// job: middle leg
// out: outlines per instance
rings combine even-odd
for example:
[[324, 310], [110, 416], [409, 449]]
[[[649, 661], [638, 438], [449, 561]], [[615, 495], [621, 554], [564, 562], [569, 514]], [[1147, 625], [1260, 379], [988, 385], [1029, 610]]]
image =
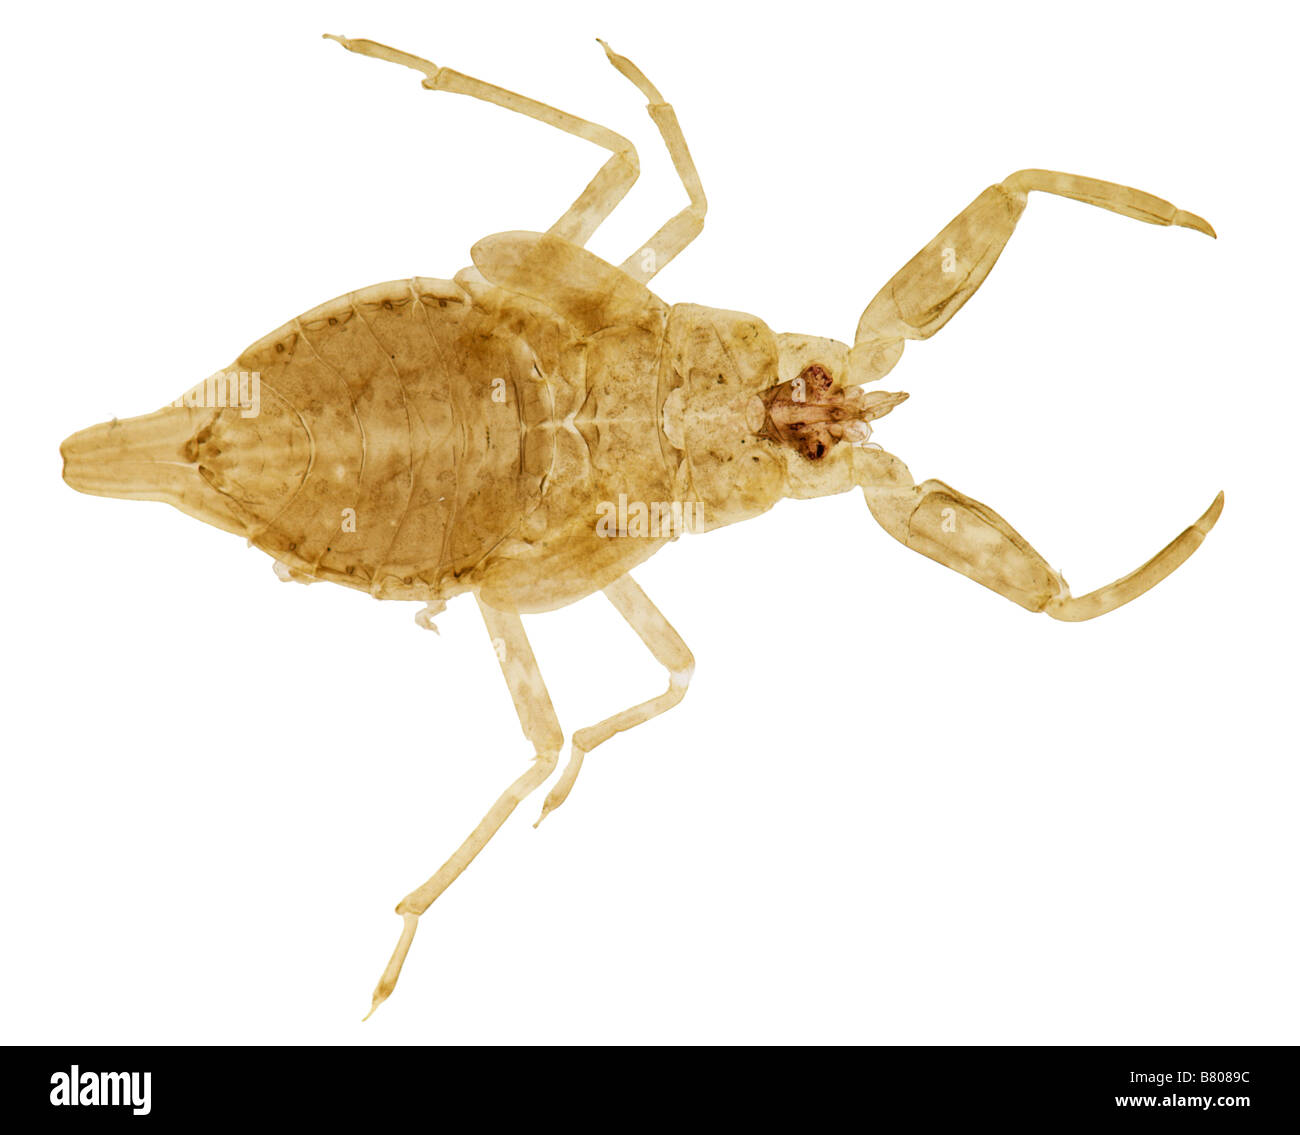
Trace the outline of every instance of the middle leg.
[[613, 52], [604, 41], [599, 40], [611, 64], [638, 87], [648, 100], [647, 111], [655, 123], [668, 150], [675, 169], [688, 195], [688, 204], [661, 227], [642, 248], [624, 261], [620, 269], [645, 284], [665, 265], [685, 248], [702, 230], [707, 204], [700, 179], [672, 106], [666, 103], [657, 89], [631, 61]]
[[693, 656], [683, 640], [629, 575], [625, 575], [603, 590], [605, 595], [636, 632], [646, 646], [669, 673], [669, 688], [657, 697], [629, 708], [592, 726], [577, 731], [572, 738], [570, 758], [557, 782], [547, 796], [535, 827], [553, 810], [565, 801], [575, 782], [586, 754], [616, 734], [652, 719], [678, 704], [686, 693], [694, 668]]

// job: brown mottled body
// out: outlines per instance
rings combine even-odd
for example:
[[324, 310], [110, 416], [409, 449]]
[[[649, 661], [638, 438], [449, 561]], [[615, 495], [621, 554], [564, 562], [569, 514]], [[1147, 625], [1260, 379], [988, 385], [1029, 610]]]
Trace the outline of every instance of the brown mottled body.
[[689, 201], [619, 267], [582, 247], [635, 181], [639, 163], [631, 143], [611, 130], [372, 41], [334, 38], [350, 51], [419, 70], [425, 88], [464, 94], [523, 114], [604, 147], [611, 155], [574, 204], [546, 233], [504, 232], [477, 242], [469, 266], [450, 281], [419, 278], [376, 285], [321, 305], [252, 345], [228, 371], [258, 378], [259, 405], [204, 401], [201, 388], [156, 414], [85, 429], [64, 441], [65, 477], [74, 488], [99, 495], [160, 500], [248, 540], [274, 557], [284, 578], [336, 582], [383, 599], [424, 600], [423, 626], [447, 598], [470, 591], [478, 603], [535, 758], [440, 869], [398, 904], [404, 927], [371, 1008], [392, 992], [421, 915], [464, 869], [521, 801], [554, 773], [564, 738], [519, 614], [558, 608], [601, 590], [668, 673], [666, 691], [573, 734], [570, 759], [543, 803], [543, 817], [567, 798], [586, 754], [616, 733], [646, 722], [682, 700], [695, 665], [689, 649], [628, 573], [681, 531], [622, 527], [623, 506], [662, 517], [664, 509], [689, 509], [689, 530], [700, 532], [756, 516], [781, 500], [861, 490], [873, 516], [895, 539], [1028, 609], [1070, 622], [1106, 614], [1148, 590], [1189, 558], [1219, 518], [1222, 493], [1199, 519], [1136, 571], [1081, 598], [998, 513], [937, 480], [916, 483], [902, 462], [869, 442], [871, 426], [908, 396], [864, 389], [899, 362], [905, 341], [929, 338], [943, 327], [988, 277], [1033, 191], [1069, 197], [1134, 219], [1215, 234], [1206, 221], [1148, 193], [1076, 175], [1027, 168], [984, 191], [884, 286], [863, 312], [852, 344], [799, 334], [777, 334], [754, 316], [689, 304], [667, 305], [645, 286], [703, 227], [705, 196], [672, 108], [633, 64], [605, 48], [609, 61], [642, 91]]
[[[538, 312], [529, 312], [535, 333], [527, 339], [451, 282], [417, 279], [383, 284], [331, 301], [287, 324], [243, 353], [231, 369], [261, 373], [262, 393], [294, 415], [310, 455], [290, 496], [250, 500], [245, 531], [251, 541], [302, 577], [345, 584], [381, 598], [432, 599], [456, 592], [461, 580], [538, 508], [545, 471], [550, 409], [532, 372], [580, 376], [576, 346]], [[213, 447], [197, 457], [222, 482], [239, 484], [238, 470], [224, 467], [224, 455], [241, 451], [242, 434], [251, 427], [236, 411], [223, 411], [213, 432]], [[562, 400], [574, 385], [562, 378], [550, 388]], [[500, 399], [489, 397], [495, 380]]]
[[[544, 581], [557, 549], [545, 540], [550, 514], [594, 516], [584, 497], [616, 491], [607, 482], [618, 471], [606, 437], [613, 429], [632, 434], [631, 443], [644, 449], [657, 434], [653, 374], [618, 374], [617, 381], [642, 396], [616, 408], [613, 422], [600, 352], [542, 304], [489, 286], [420, 279], [382, 284], [333, 301], [293, 321], [245, 352], [232, 369], [260, 371], [263, 385], [297, 413], [315, 456], [291, 502], [258, 518], [253, 542], [302, 575], [364, 589], [381, 598], [437, 600], [529, 570]], [[518, 596], [525, 610], [555, 605], [535, 587]], [[345, 509], [355, 510], [354, 532], [341, 531], [339, 520]], [[233, 433], [244, 427], [236, 412], [226, 412]]]
[[[574, 548], [553, 518], [570, 518], [588, 534], [598, 501], [629, 492], [629, 480], [653, 499], [670, 499], [671, 483], [660, 452], [655, 366], [667, 308], [649, 310], [653, 348], [628, 360], [622, 335], [589, 343], [545, 305], [474, 280], [468, 272], [464, 283], [419, 278], [376, 285], [323, 304], [250, 346], [227, 370], [260, 375], [261, 411], [249, 418], [238, 408], [168, 407], [147, 418], [94, 428], [118, 433], [124, 450], [132, 433], [153, 438], [162, 426], [195, 476], [135, 493], [160, 499], [249, 539], [302, 579], [335, 582], [385, 599], [438, 600], [477, 587], [530, 610], [559, 606], [581, 596], [554, 594], [555, 571], [569, 560], [604, 551], [609, 561], [582, 593], [598, 589], [656, 550], [642, 541], [602, 541], [601, 546]], [[628, 450], [652, 455], [639, 474], [619, 461]], [[82, 437], [86, 449], [99, 449], [100, 438]], [[610, 371], [608, 357], [622, 353], [622, 365]]]

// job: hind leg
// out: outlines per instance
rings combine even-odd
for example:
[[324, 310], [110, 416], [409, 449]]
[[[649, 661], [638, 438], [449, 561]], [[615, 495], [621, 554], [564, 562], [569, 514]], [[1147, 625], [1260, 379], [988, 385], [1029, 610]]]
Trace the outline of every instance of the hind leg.
[[521, 801], [548, 778], [555, 769], [564, 737], [519, 616], [496, 611], [480, 601], [479, 605], [493, 642], [525, 736], [535, 748], [534, 762], [502, 794], [464, 842], [427, 882], [406, 896], [395, 908], [405, 921], [398, 944], [374, 992], [370, 1014], [393, 992], [421, 916], [481, 851]]
[[[327, 35], [351, 52], [405, 66], [424, 73], [423, 87], [467, 95], [532, 118], [607, 149], [612, 154], [567, 212], [547, 231], [579, 246], [584, 244], [620, 202], [639, 176], [639, 160], [633, 143], [616, 132], [537, 101], [373, 41]], [[600, 41], [611, 64], [649, 98], [648, 112], [659, 130], [689, 197], [689, 205], [660, 229], [645, 246], [622, 267], [642, 283], [649, 279], [700, 231], [706, 206], [702, 189], [673, 110], [637, 67]]]
[[611, 156], [569, 209], [548, 231], [581, 246], [625, 196], [640, 172], [636, 149], [629, 140], [608, 128], [556, 109], [538, 101], [376, 42], [326, 34], [325, 38], [334, 40], [351, 52], [412, 68], [426, 75], [422, 85], [427, 89], [463, 94], [527, 116], [611, 151]]

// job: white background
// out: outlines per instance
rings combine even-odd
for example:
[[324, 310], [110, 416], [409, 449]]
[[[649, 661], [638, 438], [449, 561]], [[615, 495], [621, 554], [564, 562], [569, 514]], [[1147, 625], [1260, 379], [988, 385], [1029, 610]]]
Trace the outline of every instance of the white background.
[[[1295, 512], [1296, 300], [1294, 17], [1282, 6], [797, 5], [593, 4], [32, 5], [7, 17], [5, 218], [5, 704], [0, 1039], [7, 1043], [465, 1043], [752, 1042], [1196, 1044], [1297, 1043]], [[781, 506], [754, 522], [671, 545], [637, 575], [695, 652], [698, 675], [683, 706], [592, 754], [569, 802], [534, 832], [539, 792], [425, 918], [395, 997], [360, 1025], [401, 924], [392, 905], [435, 870], [530, 757], [472, 600], [454, 601], [433, 637], [413, 626], [414, 608], [334, 588], [279, 585], [265, 555], [166, 507], [77, 496], [60, 481], [59, 441], [84, 425], [155, 410], [298, 312], [361, 285], [418, 274], [451, 277], [485, 233], [548, 227], [598, 168], [603, 151], [496, 108], [421, 89], [415, 73], [345, 54], [323, 31], [375, 38], [612, 126], [638, 142], [644, 175], [591, 248], [618, 262], [685, 202], [638, 93], [603, 60], [597, 34], [638, 63], [676, 107], [711, 202], [704, 235], [653, 283], [663, 298], [755, 312], [775, 328], [851, 339], [859, 313], [881, 284], [985, 186], [1026, 165], [1072, 171], [1145, 188], [1212, 220], [1218, 242], [1037, 194], [985, 288], [935, 340], [913, 344], [883, 386], [913, 394], [875, 434], [921, 478], [938, 476], [1001, 512], [1083, 593], [1133, 569], [1227, 491], [1223, 520], [1194, 558], [1153, 592], [1109, 617], [1075, 626], [1032, 615], [897, 544], [874, 524], [859, 494]], [[663, 674], [600, 596], [526, 623], [567, 733], [660, 690]]]

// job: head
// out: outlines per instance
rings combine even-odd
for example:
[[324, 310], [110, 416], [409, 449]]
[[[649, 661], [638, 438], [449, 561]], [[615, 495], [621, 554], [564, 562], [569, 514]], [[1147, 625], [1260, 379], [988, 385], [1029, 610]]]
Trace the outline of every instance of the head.
[[670, 318], [666, 362], [671, 389], [664, 407], [664, 430], [672, 444], [682, 451], [701, 521], [696, 530], [706, 530], [757, 515], [781, 499], [829, 495], [853, 488], [853, 449], [868, 442], [872, 423], [906, 399], [908, 395], [846, 386], [849, 348], [838, 341], [796, 334], [776, 334], [751, 315], [678, 304]]

